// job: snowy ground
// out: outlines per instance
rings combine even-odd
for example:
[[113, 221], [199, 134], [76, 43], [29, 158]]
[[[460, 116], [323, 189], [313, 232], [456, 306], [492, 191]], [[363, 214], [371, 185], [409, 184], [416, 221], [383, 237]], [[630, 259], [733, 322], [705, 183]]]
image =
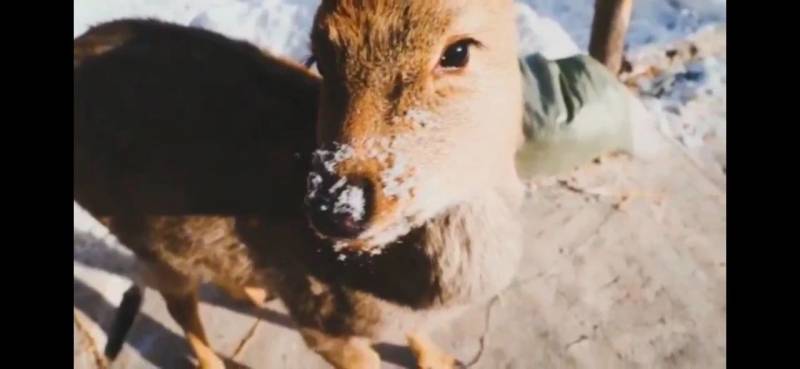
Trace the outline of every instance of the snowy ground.
[[[75, 0], [74, 36], [78, 36], [93, 24], [122, 17], [153, 17], [182, 24], [206, 28], [234, 37], [244, 39], [278, 54], [286, 55], [300, 60], [306, 56], [308, 47], [308, 32], [318, 0]], [[522, 52], [541, 51], [553, 57], [570, 54], [587, 48], [593, 11], [594, 0], [518, 0]], [[726, 19], [726, 0], [636, 0], [628, 37], [629, 46], [634, 49], [643, 45], [673, 41], [695, 32], [706, 25], [724, 23]]]
[[[628, 38], [628, 57], [640, 77], [629, 80], [654, 119], [652, 123], [685, 155], [674, 155], [656, 165], [620, 164], [625, 168], [604, 167], [608, 183], [630, 180], [624, 187], [649, 187], [667, 198], [666, 203], [634, 202], [628, 212], [616, 212], [606, 195], [565, 191], [557, 185], [545, 185], [525, 216], [538, 221], [530, 224], [532, 240], [551, 247], [529, 251], [517, 286], [504, 295], [489, 324], [490, 307], [466, 317], [463, 324], [441, 334], [441, 342], [467, 362], [480, 346], [487, 346], [477, 367], [606, 368], [721, 368], [725, 366], [725, 157], [726, 105], [725, 0], [636, 0]], [[308, 32], [317, 0], [75, 0], [74, 37], [95, 23], [125, 17], [150, 17], [213, 30], [299, 61], [308, 57]], [[129, 282], [131, 254], [113, 241], [77, 204], [75, 208], [75, 368], [100, 368], [96, 355], [104, 340], [103, 329]], [[201, 307], [215, 350], [236, 360], [258, 368], [319, 368], [326, 367], [306, 350], [277, 305], [271, 313], [255, 317], [211, 297]], [[552, 58], [583, 52], [588, 44], [594, 0], [518, 0], [521, 53], [541, 52]], [[129, 342], [137, 349], [126, 348], [115, 368], [176, 367], [186, 351], [174, 322], [166, 318], [162, 300], [150, 294]], [[389, 367], [408, 365], [401, 355]], [[696, 56], [686, 56], [693, 44], [700, 49]], [[668, 50], [677, 50], [673, 61], [664, 55]], [[567, 232], [548, 232], [555, 225]], [[586, 181], [602, 181], [593, 176]]]

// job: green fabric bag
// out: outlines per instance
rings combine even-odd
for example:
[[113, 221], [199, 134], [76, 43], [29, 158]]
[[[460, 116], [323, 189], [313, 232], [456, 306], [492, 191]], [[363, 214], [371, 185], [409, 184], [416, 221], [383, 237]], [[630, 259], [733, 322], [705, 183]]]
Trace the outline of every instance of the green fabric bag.
[[586, 163], [602, 154], [617, 150], [630, 150], [632, 146], [632, 135], [630, 117], [630, 100], [632, 96], [625, 86], [602, 64], [586, 54], [550, 61], [538, 53], [519, 59], [523, 79], [524, 107], [523, 127], [526, 141], [517, 153], [517, 167], [521, 178], [556, 174]]

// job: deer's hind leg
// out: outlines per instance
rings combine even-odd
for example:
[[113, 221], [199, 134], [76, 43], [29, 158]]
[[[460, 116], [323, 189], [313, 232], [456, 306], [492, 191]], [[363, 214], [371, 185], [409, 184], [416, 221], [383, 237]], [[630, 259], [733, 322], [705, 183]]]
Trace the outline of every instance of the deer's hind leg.
[[361, 337], [333, 337], [314, 329], [301, 329], [301, 333], [305, 341], [309, 347], [320, 355], [330, 364], [337, 369], [380, 369], [381, 360], [377, 352], [372, 348], [369, 340]]
[[464, 364], [445, 352], [434, 343], [427, 335], [420, 333], [412, 333], [407, 336], [407, 341], [410, 349], [417, 360], [418, 369], [460, 369], [465, 368]]
[[147, 284], [158, 290], [165, 300], [169, 314], [183, 330], [186, 339], [197, 359], [199, 369], [225, 369], [224, 363], [214, 352], [210, 346], [199, 315], [197, 292], [199, 283], [189, 277], [178, 273], [163, 265], [149, 264], [146, 269]]
[[230, 296], [237, 300], [249, 303], [258, 308], [266, 308], [266, 303], [275, 297], [265, 286], [245, 285], [241, 285], [228, 281], [224, 281], [216, 280], [214, 283], [221, 288]]

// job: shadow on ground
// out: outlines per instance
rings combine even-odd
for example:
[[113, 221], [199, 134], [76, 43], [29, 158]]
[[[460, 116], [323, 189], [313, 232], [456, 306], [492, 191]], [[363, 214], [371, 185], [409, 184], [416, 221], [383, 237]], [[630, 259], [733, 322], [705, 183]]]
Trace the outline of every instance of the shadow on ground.
[[[125, 340], [137, 353], [154, 366], [161, 368], [194, 369], [194, 363], [189, 359], [192, 355], [191, 350], [181, 335], [177, 334], [142, 310], [137, 317], [133, 327]], [[128, 279], [134, 279], [134, 257], [115, 247], [109, 247], [108, 241], [98, 237], [91, 233], [76, 230], [74, 232], [74, 245], [81, 245], [74, 250], [74, 262]], [[290, 317], [283, 313], [268, 309], [258, 309], [244, 302], [231, 299], [220, 290], [207, 284], [200, 291], [200, 300], [205, 303], [258, 319], [288, 329], [295, 330], [296, 326]], [[106, 299], [101, 293], [76, 277], [74, 281], [74, 306], [97, 324], [107, 336], [117, 307]], [[411, 352], [407, 347], [388, 343], [379, 343], [374, 346], [383, 361], [408, 368], [415, 368], [415, 361]], [[140, 347], [136, 344], [142, 342], [173, 348], [166, 353]], [[250, 369], [245, 366], [221, 355], [228, 369]], [[153, 342], [154, 336], [157, 342]]]

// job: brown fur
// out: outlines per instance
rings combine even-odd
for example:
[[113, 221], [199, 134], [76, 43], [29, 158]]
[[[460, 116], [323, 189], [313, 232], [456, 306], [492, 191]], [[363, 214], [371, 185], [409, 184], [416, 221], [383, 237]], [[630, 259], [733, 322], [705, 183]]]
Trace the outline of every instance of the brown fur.
[[[324, 79], [320, 101], [318, 136], [322, 148], [329, 148], [334, 142], [353, 148], [353, 156], [337, 165], [337, 176], [364, 178], [378, 189], [368, 203], [373, 216], [368, 230], [361, 236], [365, 242], [381, 243], [380, 235], [396, 224], [397, 218], [409, 218], [412, 224], [420, 224], [448, 205], [452, 205], [491, 185], [487, 181], [498, 178], [512, 184], [516, 174], [511, 161], [507, 160], [523, 139], [518, 129], [521, 100], [518, 70], [513, 12], [504, 0], [416, 1], [401, 2], [353, 1], [324, 1], [318, 13], [312, 35], [312, 46]], [[449, 44], [465, 37], [475, 38], [485, 46], [473, 48], [469, 65], [466, 70], [444, 71], [435, 67], [442, 52]], [[400, 181], [426, 181], [400, 194], [384, 195], [387, 184], [381, 173], [398, 164], [398, 152], [414, 165], [401, 174]], [[413, 114], [430, 111], [431, 119], [443, 123], [422, 129]], [[463, 183], [461, 175], [468, 175], [473, 185]], [[384, 160], [375, 155], [376, 151], [388, 154]], [[490, 150], [474, 150], [477, 143]], [[426, 203], [442, 203], [427, 209]], [[389, 150], [381, 142], [388, 142]]]
[[137, 254], [142, 265], [142, 281], [160, 291], [173, 309], [169, 310], [187, 333], [187, 338], [204, 368], [215, 368], [222, 364], [209, 349], [196, 312], [195, 288], [202, 282], [214, 282], [238, 298], [251, 299], [262, 293], [252, 289], [263, 287], [245, 246], [235, 237], [233, 215], [266, 214], [270, 217], [302, 218], [301, 200], [304, 192], [310, 152], [314, 148], [313, 130], [319, 79], [303, 69], [264, 54], [247, 43], [233, 41], [210, 32], [152, 21], [124, 20], [99, 25], [75, 40], [74, 198]]
[[[310, 153], [315, 146], [313, 135], [319, 79], [302, 68], [266, 55], [247, 43], [236, 42], [207, 31], [147, 21], [117, 21], [93, 28], [75, 40], [74, 94], [75, 98], [74, 174], [75, 200], [100, 215], [139, 213], [152, 214], [236, 214], [262, 212], [283, 216], [300, 210], [290, 198], [303, 195]], [[87, 54], [86, 50], [101, 51], [97, 54]]]
[[[282, 298], [309, 346], [338, 368], [379, 368], [379, 360], [369, 343], [406, 335], [421, 365], [448, 369], [457, 363], [425, 337], [426, 332], [473, 304], [485, 301], [510, 283], [521, 252], [521, 231], [516, 219], [522, 188], [514, 168], [514, 153], [521, 140], [521, 89], [517, 62], [513, 13], [510, 0], [409, 1], [327, 0], [319, 8], [312, 37], [314, 50], [323, 74], [316, 134], [318, 147], [342, 144], [354, 147], [354, 155], [336, 164], [336, 176], [360, 175], [375, 185], [371, 222], [364, 233], [353, 240], [328, 240], [312, 232], [303, 214], [304, 182], [314, 145], [317, 79], [296, 68], [257, 53], [253, 48], [201, 31], [149, 23], [131, 23], [107, 38], [114, 46], [76, 46], [76, 50], [98, 50], [103, 53], [76, 63], [75, 199], [97, 217], [107, 216], [112, 231], [146, 263], [145, 275], [175, 309], [169, 309], [184, 329], [203, 367], [217, 367], [196, 316], [194, 289], [201, 280], [236, 287], [259, 285]], [[131, 71], [125, 57], [159, 60], [164, 54], [196, 57], [208, 41], [232, 59], [216, 64], [181, 63], [141, 73]], [[460, 71], [438, 69], [439, 55], [451, 43], [468, 35], [483, 45], [473, 49], [469, 66]], [[384, 174], [403, 158], [410, 163], [400, 177], [414, 184], [406, 193], [388, 194]], [[332, 244], [341, 241], [380, 253], [336, 253]], [[420, 109], [435, 116], [438, 124], [427, 127], [407, 114]], [[205, 78], [229, 80], [230, 85], [197, 84]], [[154, 85], [140, 84], [142, 77], [153, 75]], [[147, 50], [148, 45], [167, 45], [163, 50]], [[198, 37], [191, 44], [177, 35]], [[190, 102], [169, 100], [186, 94]], [[256, 65], [246, 71], [236, 62]], [[390, 148], [374, 144], [385, 138]], [[176, 51], [171, 42], [188, 45]], [[192, 112], [199, 106], [209, 106], [201, 113]], [[143, 34], [149, 41], [136, 44]], [[102, 33], [102, 26], [89, 32]]]

